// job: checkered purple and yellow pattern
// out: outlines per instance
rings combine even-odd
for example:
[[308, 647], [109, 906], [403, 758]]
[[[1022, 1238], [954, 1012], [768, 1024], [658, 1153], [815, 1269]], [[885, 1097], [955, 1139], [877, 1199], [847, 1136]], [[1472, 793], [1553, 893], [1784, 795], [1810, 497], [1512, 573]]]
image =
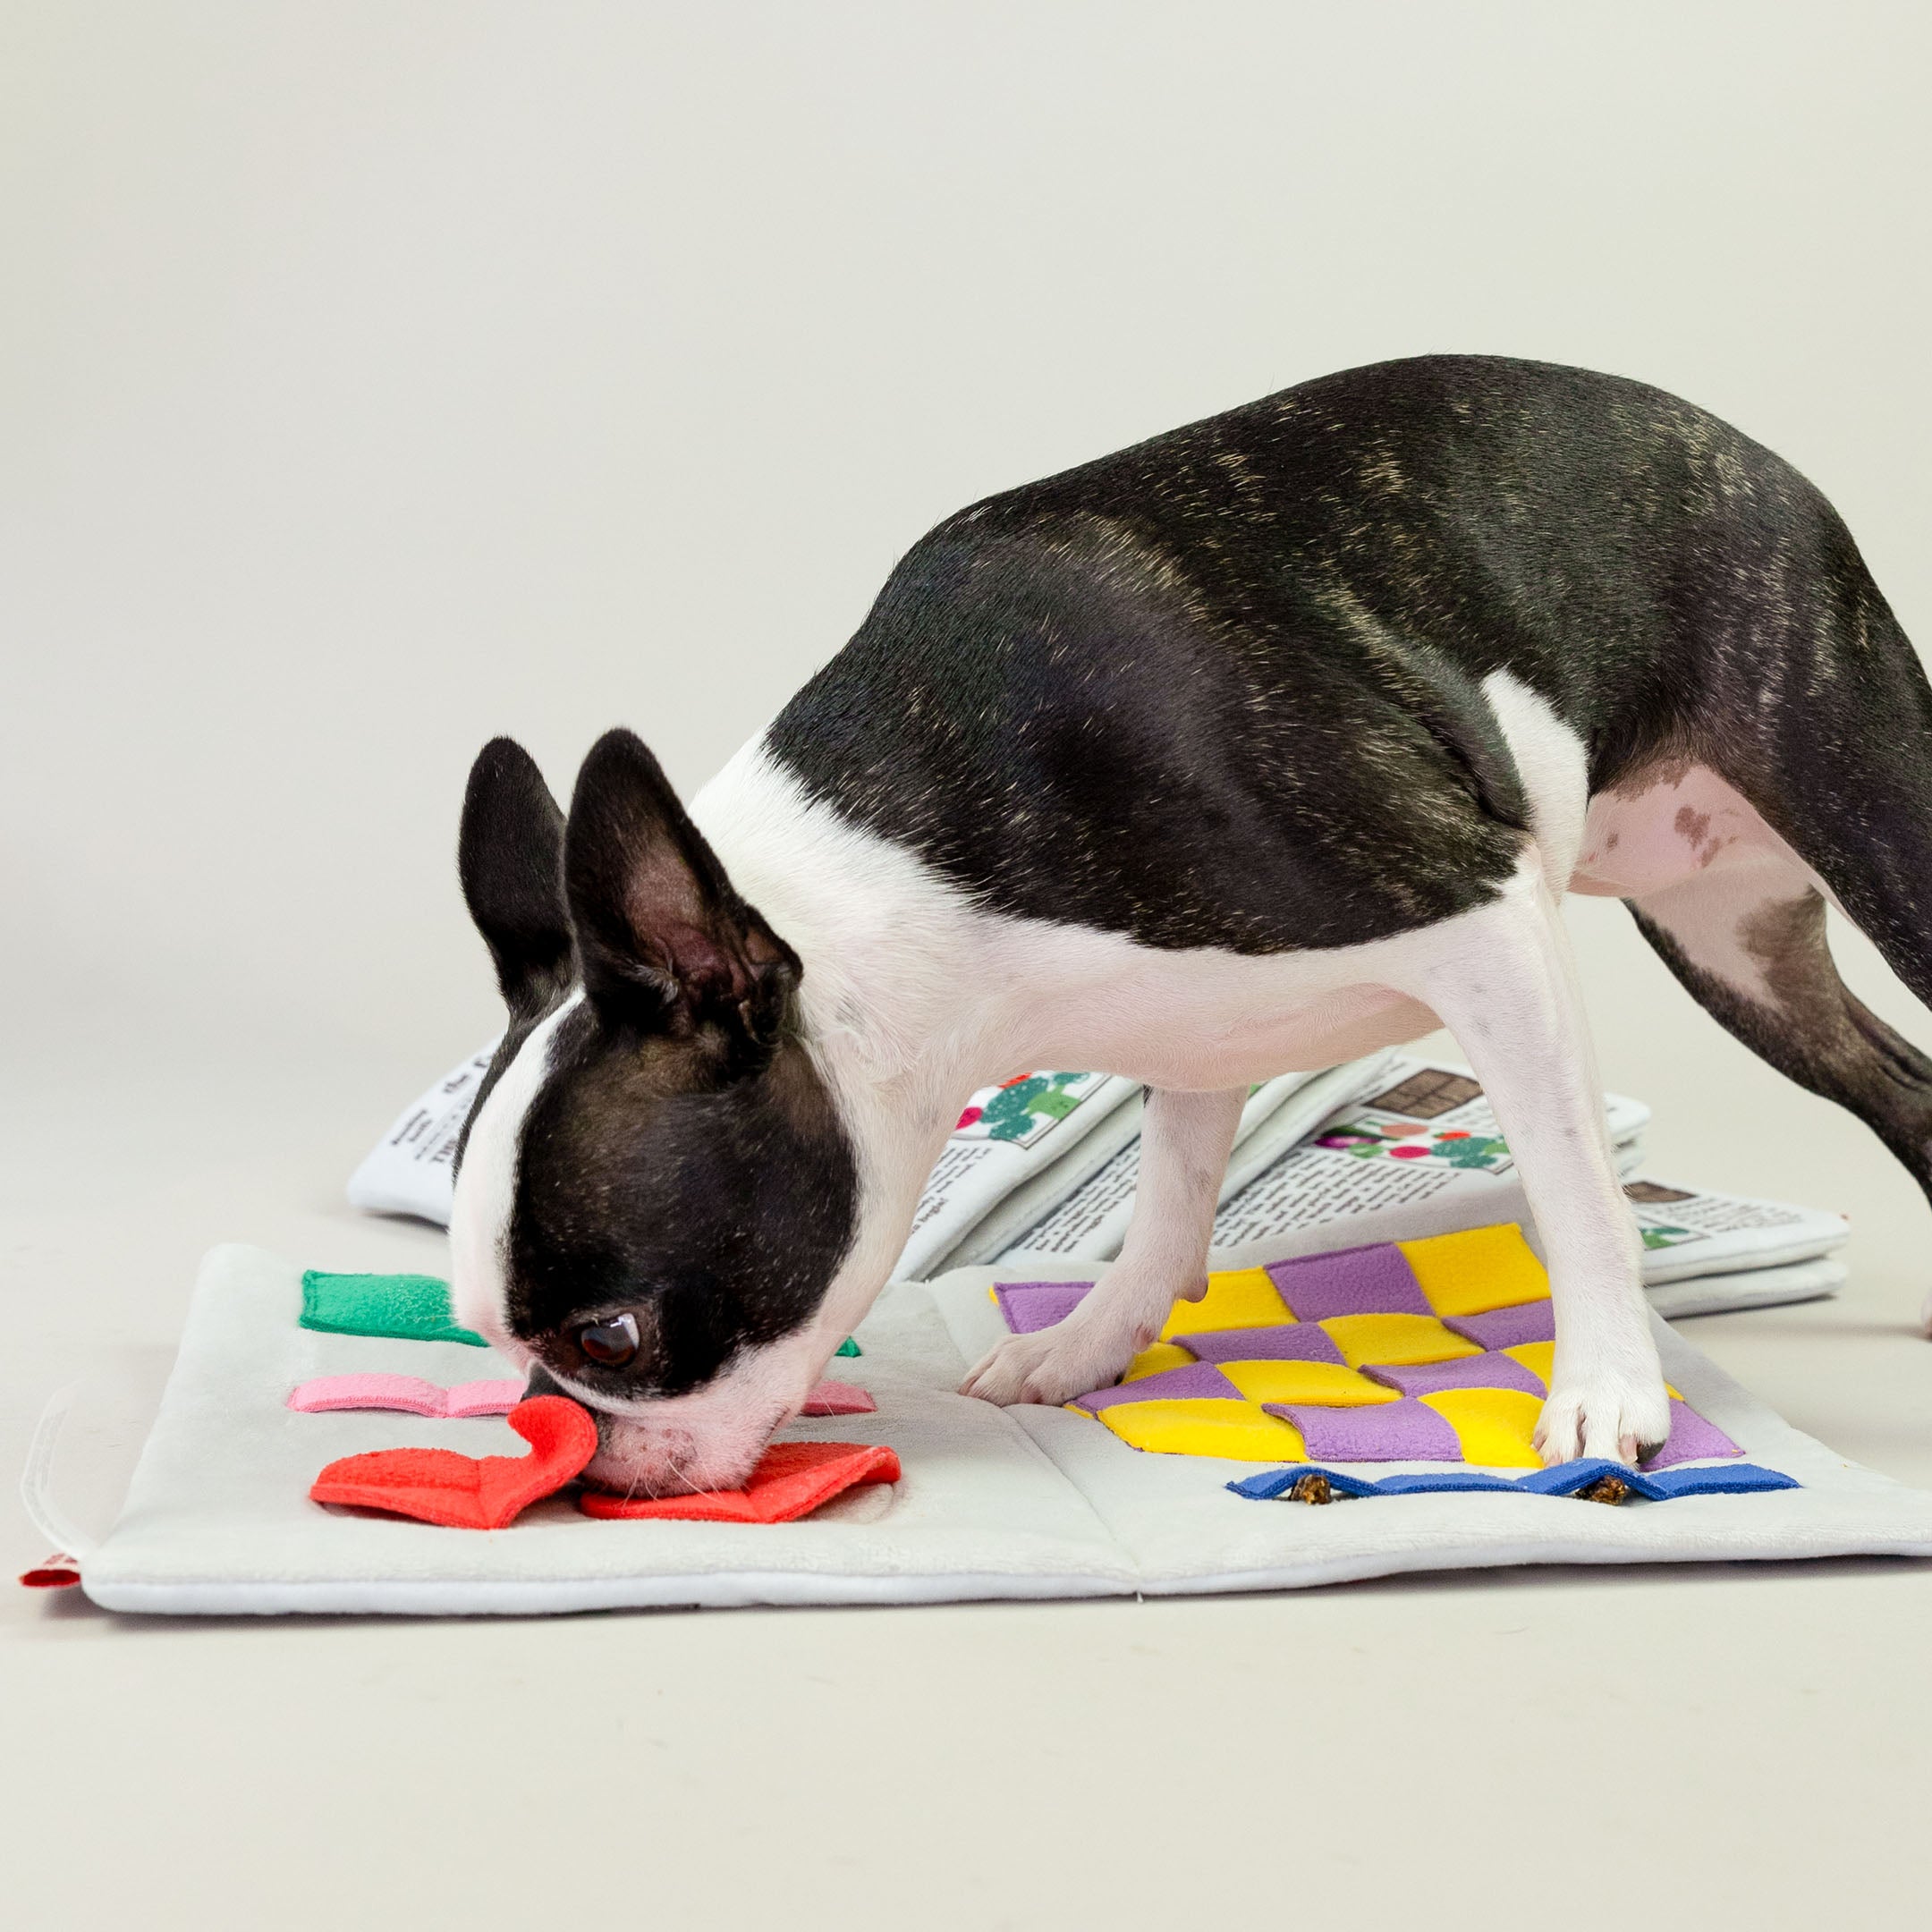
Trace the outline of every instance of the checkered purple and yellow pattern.
[[[1119, 1384], [1082, 1395], [1068, 1405], [1091, 1414], [1131, 1446], [1148, 1451], [1270, 1462], [1471, 1463], [1491, 1467], [1538, 1467], [1532, 1436], [1549, 1377], [1555, 1335], [1546, 1275], [1517, 1225], [1510, 1223], [1407, 1242], [1377, 1244], [1211, 1275], [1204, 1299], [1175, 1303], [1159, 1340], [1133, 1360]], [[991, 1292], [1013, 1333], [1035, 1332], [1063, 1318], [1093, 1285], [1089, 1283], [998, 1283]], [[1648, 1467], [1742, 1454], [1740, 1447], [1672, 1392], [1672, 1437]]]

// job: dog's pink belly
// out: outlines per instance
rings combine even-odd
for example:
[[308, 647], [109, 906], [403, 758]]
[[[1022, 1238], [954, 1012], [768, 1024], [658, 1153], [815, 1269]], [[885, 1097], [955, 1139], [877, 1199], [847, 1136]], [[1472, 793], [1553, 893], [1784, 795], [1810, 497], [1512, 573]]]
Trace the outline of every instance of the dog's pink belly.
[[1284, 1013], [1261, 1011], [1233, 1020], [1201, 1014], [1193, 1025], [1174, 1023], [1148, 1036], [1108, 1043], [1112, 1051], [1089, 1057], [1128, 1077], [1171, 1090], [1216, 1090], [1261, 1080], [1291, 1071], [1319, 1069], [1424, 1036], [1441, 1026], [1438, 1017], [1423, 1004], [1384, 986], [1343, 987]]
[[1580, 852], [1568, 886], [1571, 891], [1589, 895], [1641, 898], [1704, 872], [1773, 852], [1796, 860], [1784, 843], [1741, 795], [1708, 767], [1696, 765], [1658, 766], [1617, 789], [1598, 794], [1590, 801]]
[[1269, 1063], [1296, 1069], [1321, 1068], [1416, 1038], [1440, 1028], [1440, 1018], [1422, 1003], [1385, 987], [1352, 987], [1311, 1009], [1261, 1030], [1254, 1047]]

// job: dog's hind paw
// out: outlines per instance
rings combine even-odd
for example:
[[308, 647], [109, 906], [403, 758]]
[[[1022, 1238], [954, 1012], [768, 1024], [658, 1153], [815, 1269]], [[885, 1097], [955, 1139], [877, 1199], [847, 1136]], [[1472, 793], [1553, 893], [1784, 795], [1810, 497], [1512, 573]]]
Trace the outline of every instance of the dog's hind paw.
[[1627, 1377], [1601, 1376], [1591, 1381], [1555, 1383], [1542, 1411], [1535, 1434], [1535, 1446], [1546, 1466], [1586, 1457], [1605, 1458], [1632, 1467], [1666, 1441], [1670, 1428], [1669, 1401], [1660, 1375], [1647, 1377], [1632, 1374]]
[[1131, 1338], [1117, 1339], [1096, 1324], [1078, 1324], [1069, 1319], [1046, 1329], [1006, 1337], [980, 1360], [961, 1385], [960, 1393], [1004, 1406], [1024, 1402], [1056, 1404], [1115, 1381], [1134, 1354]]

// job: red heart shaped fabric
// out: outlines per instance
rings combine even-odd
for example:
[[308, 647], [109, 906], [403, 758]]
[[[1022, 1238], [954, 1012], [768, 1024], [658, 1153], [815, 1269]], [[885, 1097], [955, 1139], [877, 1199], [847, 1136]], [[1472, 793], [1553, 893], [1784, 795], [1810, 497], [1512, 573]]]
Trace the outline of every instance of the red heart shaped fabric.
[[743, 1489], [666, 1496], [633, 1498], [588, 1490], [579, 1495], [580, 1508], [593, 1517], [619, 1519], [659, 1519], [773, 1523], [795, 1520], [850, 1488], [869, 1483], [898, 1481], [902, 1473], [898, 1457], [889, 1447], [818, 1442], [776, 1443], [767, 1450]]
[[445, 1526], [491, 1529], [505, 1527], [529, 1504], [556, 1492], [580, 1472], [597, 1451], [597, 1425], [584, 1407], [563, 1396], [545, 1395], [522, 1402], [509, 1411], [506, 1420], [531, 1446], [531, 1455], [472, 1458], [445, 1449], [404, 1448], [355, 1454], [327, 1464], [309, 1489], [315, 1502], [379, 1510]]

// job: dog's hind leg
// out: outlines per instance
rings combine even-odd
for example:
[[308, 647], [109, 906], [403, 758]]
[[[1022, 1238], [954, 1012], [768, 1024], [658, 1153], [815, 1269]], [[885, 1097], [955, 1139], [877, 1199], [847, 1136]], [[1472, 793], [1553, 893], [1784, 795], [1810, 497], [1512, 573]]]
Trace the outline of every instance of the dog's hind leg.
[[1847, 1108], [1867, 1124], [1932, 1196], [1932, 1061], [1877, 1017], [1843, 984], [1829, 950], [1826, 903], [1809, 872], [1794, 858], [1768, 853], [1745, 863], [1716, 869], [1628, 902], [1646, 938], [1704, 1009], [1768, 1063], [1807, 1089]]
[[1714, 716], [1697, 721], [1688, 735], [1709, 749], [1706, 766], [1659, 764], [1648, 790], [1631, 778], [1592, 803], [1581, 871], [1625, 897], [1651, 945], [1705, 1009], [1773, 1067], [1861, 1118], [1932, 1196], [1932, 1062], [1858, 1001], [1841, 981], [1826, 944], [1826, 894], [1866, 934], [1919, 1001], [1932, 1006], [1932, 684], [1840, 524], [1827, 518], [1808, 576], [1809, 597], [1786, 617], [1779, 648], [1741, 655], [1713, 690]]
[[1247, 1089], [1214, 1091], [1150, 1090], [1143, 1117], [1140, 1163], [1134, 1211], [1120, 1257], [1072, 1314], [1050, 1328], [1006, 1338], [977, 1364], [962, 1385], [962, 1393], [1001, 1404], [1027, 1402], [1055, 1404], [1115, 1381], [1135, 1355], [1158, 1335], [1176, 1298], [1198, 1299], [1206, 1289], [1205, 1266], [1217, 1201]]

